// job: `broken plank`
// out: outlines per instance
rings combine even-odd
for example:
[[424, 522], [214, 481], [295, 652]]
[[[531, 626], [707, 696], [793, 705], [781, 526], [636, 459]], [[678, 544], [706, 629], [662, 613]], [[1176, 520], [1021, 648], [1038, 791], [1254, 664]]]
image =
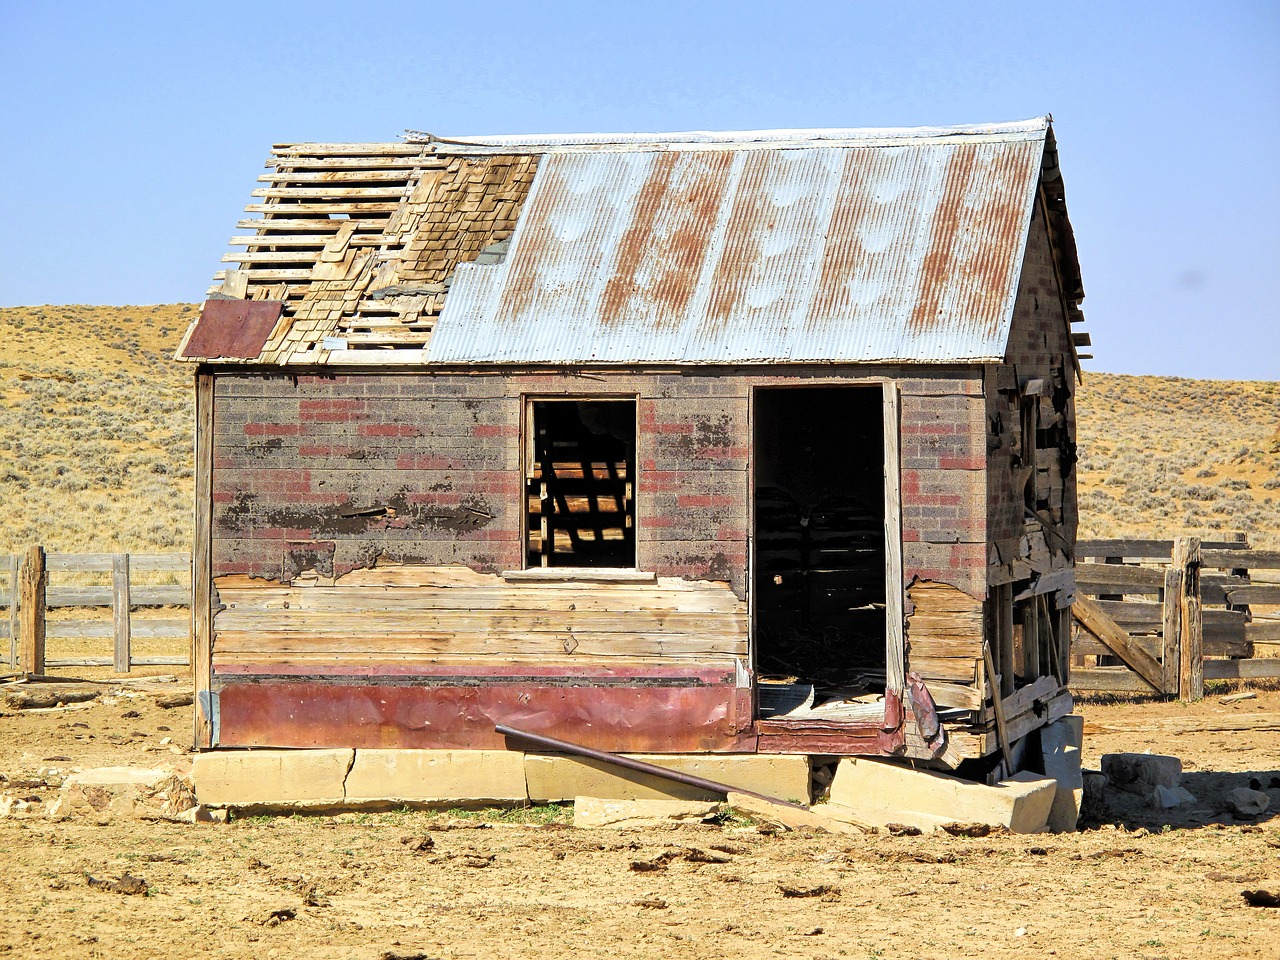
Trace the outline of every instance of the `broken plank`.
[[1097, 603], [1084, 596], [1078, 596], [1072, 610], [1074, 618], [1091, 633], [1105, 644], [1143, 678], [1157, 692], [1163, 692], [1163, 666], [1145, 650], [1135, 643], [1126, 631], [1107, 615]]

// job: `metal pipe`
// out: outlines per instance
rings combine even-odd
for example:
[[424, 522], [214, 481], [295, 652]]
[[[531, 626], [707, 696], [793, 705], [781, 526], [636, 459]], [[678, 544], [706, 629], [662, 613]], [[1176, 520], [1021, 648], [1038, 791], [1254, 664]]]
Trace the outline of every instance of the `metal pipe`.
[[781, 806], [808, 812], [809, 806], [795, 803], [657, 765], [580, 745], [548, 736], [523, 731], [497, 723], [494, 730], [501, 735], [521, 739], [536, 745], [589, 758], [720, 794], [739, 793]]

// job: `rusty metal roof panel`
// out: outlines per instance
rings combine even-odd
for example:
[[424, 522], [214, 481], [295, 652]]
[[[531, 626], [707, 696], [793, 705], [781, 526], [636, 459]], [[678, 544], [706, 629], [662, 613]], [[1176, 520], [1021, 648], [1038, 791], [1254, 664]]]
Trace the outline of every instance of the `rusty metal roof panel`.
[[1040, 122], [955, 135], [796, 140], [754, 142], [742, 149], [694, 142], [679, 149], [554, 149], [544, 156], [504, 263], [460, 265], [428, 351], [434, 362], [661, 363], [868, 361], [936, 362], [999, 359], [1004, 349], [1048, 125]]

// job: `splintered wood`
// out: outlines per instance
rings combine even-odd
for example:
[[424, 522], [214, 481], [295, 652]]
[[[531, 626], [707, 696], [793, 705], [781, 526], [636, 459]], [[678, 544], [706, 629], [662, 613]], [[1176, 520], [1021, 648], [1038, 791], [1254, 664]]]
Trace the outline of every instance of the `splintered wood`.
[[284, 307], [279, 321], [256, 361], [271, 363], [351, 363], [419, 360], [443, 307], [447, 288], [459, 263], [498, 261], [513, 231], [539, 160], [536, 156], [443, 157], [429, 144], [288, 144], [275, 147], [266, 165], [273, 170], [258, 179], [268, 185], [252, 192], [261, 202], [248, 205], [245, 212], [263, 214], [238, 225], [255, 233], [231, 238], [234, 251], [221, 258], [232, 267], [217, 274], [209, 297], [281, 301]]

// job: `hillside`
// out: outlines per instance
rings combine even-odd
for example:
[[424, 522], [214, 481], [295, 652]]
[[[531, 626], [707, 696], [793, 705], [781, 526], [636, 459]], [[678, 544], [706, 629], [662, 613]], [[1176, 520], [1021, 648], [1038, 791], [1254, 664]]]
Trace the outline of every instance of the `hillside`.
[[[61, 306], [0, 308], [0, 555], [36, 542], [64, 552], [188, 550], [192, 492], [191, 368], [169, 360], [195, 308], [189, 304], [140, 307]], [[1280, 383], [1209, 381], [1087, 373], [1079, 397], [1082, 536], [1167, 536], [1190, 532], [1219, 538], [1228, 531], [1244, 530], [1255, 547], [1280, 548]]]

